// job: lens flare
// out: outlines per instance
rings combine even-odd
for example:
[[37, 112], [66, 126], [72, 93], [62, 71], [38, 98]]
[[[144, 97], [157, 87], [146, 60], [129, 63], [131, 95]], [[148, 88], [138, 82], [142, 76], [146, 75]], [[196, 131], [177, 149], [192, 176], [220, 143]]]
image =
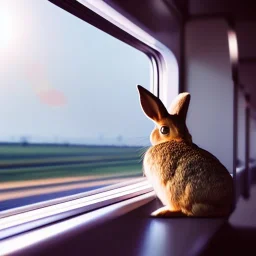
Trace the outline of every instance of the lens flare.
[[48, 76], [47, 68], [38, 61], [32, 60], [27, 59], [26, 69], [24, 71], [27, 80], [28, 80], [31, 87], [34, 92], [42, 103], [51, 106], [62, 106], [66, 104], [67, 103], [67, 99], [63, 92], [60, 91], [55, 88], [52, 85]]

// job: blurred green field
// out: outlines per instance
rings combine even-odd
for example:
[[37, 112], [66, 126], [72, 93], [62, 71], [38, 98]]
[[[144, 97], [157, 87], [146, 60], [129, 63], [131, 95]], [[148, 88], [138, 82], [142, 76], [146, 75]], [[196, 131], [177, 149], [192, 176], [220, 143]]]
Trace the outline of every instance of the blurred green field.
[[144, 153], [145, 149], [138, 147], [93, 146], [74, 146], [34, 145], [29, 144], [24, 146], [17, 144], [15, 145], [0, 145], [0, 182], [33, 180], [38, 179], [44, 179], [66, 177], [72, 177], [92, 175], [106, 176], [114, 174], [118, 176], [142, 176], [142, 160], [141, 155]]

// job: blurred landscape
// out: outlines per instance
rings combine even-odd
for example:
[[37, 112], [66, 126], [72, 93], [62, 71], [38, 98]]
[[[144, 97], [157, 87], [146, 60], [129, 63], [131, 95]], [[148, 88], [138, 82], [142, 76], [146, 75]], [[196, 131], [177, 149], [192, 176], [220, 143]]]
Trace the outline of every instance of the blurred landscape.
[[110, 185], [137, 177], [142, 177], [142, 160], [141, 156], [145, 150], [141, 147], [135, 146], [114, 146], [58, 144], [30, 144], [25, 141], [22, 143], [0, 143], [0, 210], [5, 210], [29, 204], [83, 192]]

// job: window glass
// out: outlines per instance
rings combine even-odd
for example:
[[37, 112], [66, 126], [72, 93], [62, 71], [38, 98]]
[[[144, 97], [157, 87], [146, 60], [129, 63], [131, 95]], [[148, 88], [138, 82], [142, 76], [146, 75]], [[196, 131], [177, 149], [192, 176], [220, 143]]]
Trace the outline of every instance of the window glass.
[[149, 136], [152, 126], [141, 110], [136, 85], [140, 84], [149, 89], [150, 83], [150, 62], [145, 54], [110, 36], [47, 1], [23, 0], [0, 0], [0, 114], [1, 118], [0, 133], [0, 211], [87, 191], [121, 182], [133, 178], [142, 177], [141, 156], [144, 147], [149, 145]]

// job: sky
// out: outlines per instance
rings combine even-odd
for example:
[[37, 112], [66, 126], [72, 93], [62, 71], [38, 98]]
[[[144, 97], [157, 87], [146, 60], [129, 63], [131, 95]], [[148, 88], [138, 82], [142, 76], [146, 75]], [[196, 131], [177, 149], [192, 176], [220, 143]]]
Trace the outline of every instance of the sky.
[[[150, 61], [145, 54], [103, 32], [59, 8], [46, 0], [37, 1], [33, 0], [0, 0], [0, 115], [1, 119], [0, 132], [0, 141], [19, 141], [21, 137], [27, 137], [29, 141], [35, 142], [113, 144], [144, 145], [149, 143], [149, 136], [154, 124], [144, 115], [140, 106], [136, 85], [140, 84], [146, 88], [150, 88]], [[117, 136], [121, 136], [122, 140], [118, 142]]]

